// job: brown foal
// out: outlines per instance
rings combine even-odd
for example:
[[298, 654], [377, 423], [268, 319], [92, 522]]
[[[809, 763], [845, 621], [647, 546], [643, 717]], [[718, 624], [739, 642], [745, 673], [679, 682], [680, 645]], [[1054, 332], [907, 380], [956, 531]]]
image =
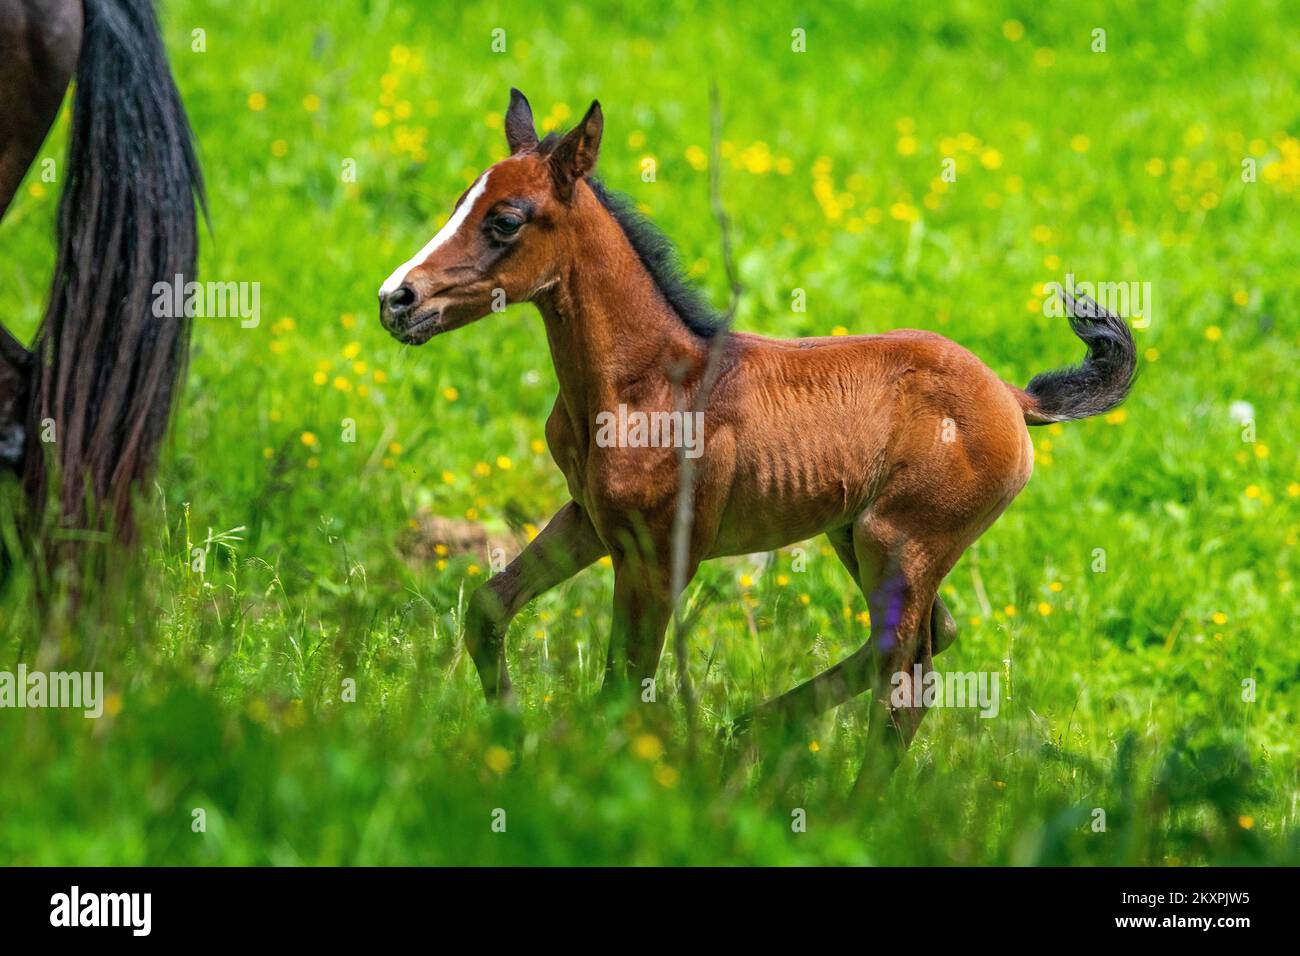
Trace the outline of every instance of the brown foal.
[[[1122, 402], [1135, 372], [1133, 340], [1125, 324], [1084, 299], [1068, 300], [1072, 325], [1089, 350], [1082, 366], [1040, 375], [1023, 391], [1002, 381], [972, 353], [935, 333], [902, 330], [876, 335], [780, 340], [742, 333], [729, 334], [704, 414], [704, 452], [697, 462], [687, 580], [705, 559], [773, 550], [824, 533], [868, 600], [873, 638], [839, 664], [741, 718], [807, 716], [870, 689], [889, 686], [889, 675], [923, 673], [956, 632], [937, 591], [942, 578], [1028, 482], [1034, 457], [1026, 426], [1096, 415]], [[530, 601], [608, 553], [615, 575], [612, 635], [607, 656], [606, 688], [654, 680], [674, 602], [669, 564], [679, 465], [678, 449], [601, 441], [601, 413], [664, 413], [693, 405], [716, 327], [703, 300], [680, 280], [665, 239], [589, 176], [596, 162], [604, 121], [597, 102], [570, 133], [538, 141], [528, 100], [515, 90], [504, 123], [511, 155], [484, 172], [461, 198], [446, 226], [380, 288], [380, 322], [401, 342], [416, 345], [483, 317], [508, 302], [534, 302], [542, 314], [560, 390], [545, 435], [572, 497], [526, 549], [471, 597], [464, 636], [489, 699], [512, 699], [504, 648], [509, 621]], [[900, 741], [909, 742], [925, 712], [921, 706], [889, 710]]]

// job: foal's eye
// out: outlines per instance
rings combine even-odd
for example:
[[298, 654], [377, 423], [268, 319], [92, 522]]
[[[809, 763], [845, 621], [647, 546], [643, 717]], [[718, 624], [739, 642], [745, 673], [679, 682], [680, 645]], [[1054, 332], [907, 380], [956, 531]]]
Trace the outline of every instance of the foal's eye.
[[494, 217], [492, 225], [494, 229], [503, 235], [513, 235], [520, 229], [523, 224], [523, 220], [516, 216], [509, 214], [502, 214]]

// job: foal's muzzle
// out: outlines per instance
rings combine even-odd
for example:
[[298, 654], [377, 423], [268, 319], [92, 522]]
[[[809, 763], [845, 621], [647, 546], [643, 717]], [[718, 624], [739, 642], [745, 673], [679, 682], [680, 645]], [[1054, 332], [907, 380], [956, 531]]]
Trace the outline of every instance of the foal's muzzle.
[[420, 298], [409, 284], [404, 283], [396, 289], [380, 296], [380, 324], [402, 343], [415, 345], [422, 344], [438, 331], [441, 321], [441, 309], [434, 307], [420, 308]]

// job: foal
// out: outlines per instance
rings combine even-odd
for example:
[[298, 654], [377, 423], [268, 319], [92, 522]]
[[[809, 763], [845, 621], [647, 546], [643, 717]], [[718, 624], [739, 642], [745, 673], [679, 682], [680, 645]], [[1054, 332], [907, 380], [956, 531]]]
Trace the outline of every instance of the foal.
[[[1135, 370], [1134, 342], [1124, 322], [1094, 307], [1070, 301], [1072, 327], [1089, 348], [1082, 366], [1037, 376], [1024, 391], [1005, 383], [969, 351], [932, 332], [901, 330], [879, 335], [779, 340], [741, 333], [728, 336], [704, 414], [705, 448], [696, 471], [687, 581], [704, 559], [772, 550], [824, 533], [869, 600], [872, 641], [830, 669], [745, 716], [801, 717], [835, 705], [901, 674], [908, 693], [915, 665], [930, 671], [933, 656], [955, 638], [955, 625], [937, 593], [943, 576], [1025, 485], [1033, 467], [1027, 426], [1097, 415], [1122, 402]], [[702, 299], [681, 281], [666, 239], [590, 178], [602, 136], [603, 114], [595, 101], [572, 132], [538, 141], [528, 100], [513, 89], [504, 127], [511, 155], [484, 172], [460, 198], [448, 223], [410, 260], [392, 273], [379, 290], [381, 324], [401, 342], [416, 345], [481, 318], [508, 302], [535, 302], [543, 318], [560, 390], [545, 431], [572, 498], [518, 557], [472, 595], [464, 635], [488, 698], [512, 699], [503, 644], [509, 622], [527, 603], [608, 553], [615, 569], [613, 628], [606, 665], [606, 687], [654, 679], [673, 605], [669, 558], [680, 462], [673, 447], [612, 447], [600, 425], [612, 414], [670, 412], [694, 404], [718, 322]], [[919, 706], [889, 710], [897, 735], [906, 745], [924, 715]]]

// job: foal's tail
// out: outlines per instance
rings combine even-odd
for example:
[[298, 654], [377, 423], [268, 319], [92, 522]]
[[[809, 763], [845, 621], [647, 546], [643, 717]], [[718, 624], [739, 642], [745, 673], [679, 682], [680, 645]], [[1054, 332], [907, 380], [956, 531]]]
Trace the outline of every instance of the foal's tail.
[[1129, 393], [1136, 373], [1136, 346], [1131, 332], [1124, 320], [1103, 308], [1088, 296], [1067, 290], [1062, 290], [1071, 329], [1087, 345], [1088, 351], [1081, 365], [1046, 372], [1035, 376], [1024, 390], [1014, 390], [1023, 409], [1026, 424], [1037, 425], [1081, 419], [1105, 413], [1121, 404]]
[[188, 352], [189, 324], [186, 316], [155, 317], [152, 306], [155, 284], [194, 276], [197, 248], [195, 197], [203, 205], [202, 179], [186, 115], [170, 72], [151, 0], [85, 0], [85, 24], [76, 75], [66, 175], [57, 221], [58, 254], [49, 303], [35, 341], [23, 482], [39, 516], [53, 495], [61, 525], [76, 527], [111, 527], [122, 539], [132, 537], [131, 499], [155, 463]]

